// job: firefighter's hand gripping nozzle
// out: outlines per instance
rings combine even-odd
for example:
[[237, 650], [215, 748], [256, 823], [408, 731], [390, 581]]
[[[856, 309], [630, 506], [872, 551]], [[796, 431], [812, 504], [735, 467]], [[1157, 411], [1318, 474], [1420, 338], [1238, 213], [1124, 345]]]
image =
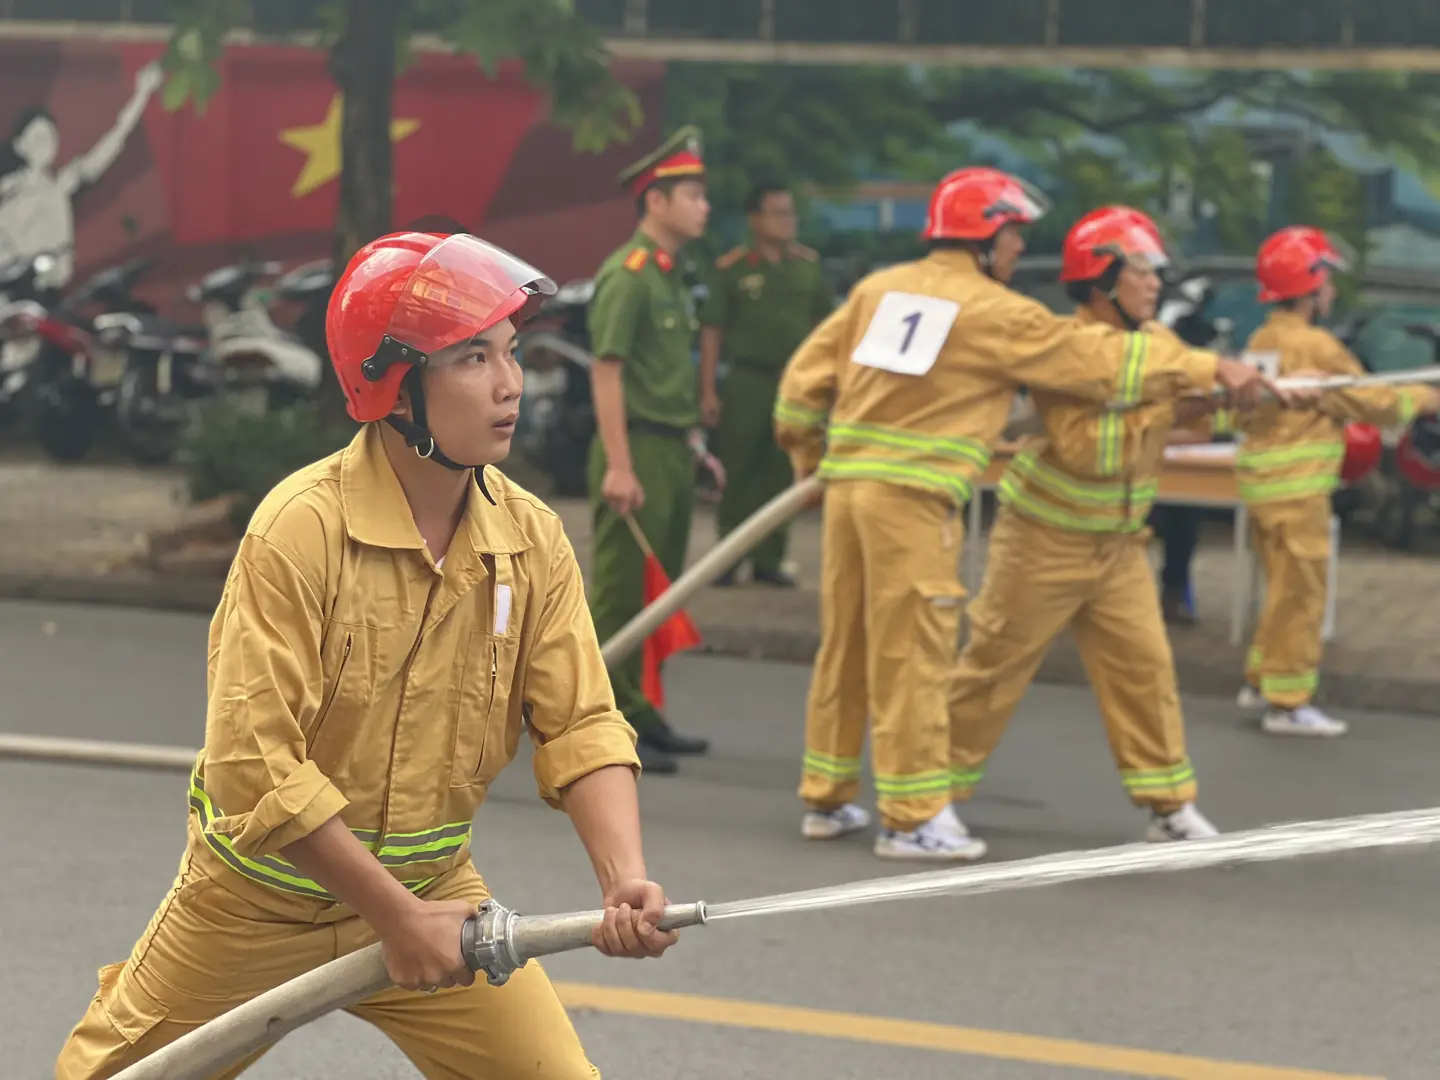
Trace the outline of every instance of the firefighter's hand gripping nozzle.
[[[594, 930], [604, 919], [604, 911], [591, 911], [558, 915], [522, 916], [491, 899], [481, 905], [476, 916], [467, 921], [463, 927], [461, 947], [465, 961], [474, 972], [483, 972], [491, 985], [500, 986], [531, 959], [590, 947]], [[668, 906], [657, 928], [666, 931], [704, 924], [708, 918], [704, 901], [695, 903]]]

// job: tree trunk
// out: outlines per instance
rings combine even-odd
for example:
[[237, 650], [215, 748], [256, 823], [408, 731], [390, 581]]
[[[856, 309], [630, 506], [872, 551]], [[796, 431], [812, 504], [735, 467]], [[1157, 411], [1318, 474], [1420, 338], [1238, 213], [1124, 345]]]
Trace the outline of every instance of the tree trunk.
[[[337, 274], [360, 247], [391, 230], [393, 196], [392, 145], [390, 134], [399, 6], [392, 0], [345, 0], [345, 30], [330, 54], [329, 71], [342, 96], [342, 168], [332, 251]], [[328, 419], [344, 420], [344, 402], [328, 364], [319, 396], [323, 410]]]

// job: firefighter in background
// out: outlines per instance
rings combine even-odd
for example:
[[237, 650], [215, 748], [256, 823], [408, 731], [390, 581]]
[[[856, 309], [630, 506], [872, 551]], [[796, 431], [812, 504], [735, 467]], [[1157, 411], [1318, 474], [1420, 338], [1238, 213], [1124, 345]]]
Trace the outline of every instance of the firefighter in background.
[[[715, 264], [707, 302], [701, 312], [700, 405], [705, 425], [715, 429], [713, 450], [725, 469], [727, 482], [716, 512], [717, 538], [723, 539], [790, 485], [791, 471], [787, 456], [774, 442], [771, 420], [781, 372], [790, 356], [811, 330], [834, 308], [834, 299], [822, 275], [818, 253], [796, 242], [796, 213], [793, 194], [781, 184], [760, 183], [748, 199], [751, 240], [720, 257]], [[751, 551], [749, 558], [754, 583], [792, 589], [796, 582], [783, 568], [789, 530], [782, 526]], [[722, 352], [729, 368], [721, 389], [717, 390], [717, 371]], [[737, 568], [733, 567], [714, 583], [722, 587], [735, 584]]]
[[1249, 401], [1264, 384], [1256, 371], [1175, 340], [1064, 319], [1007, 286], [1024, 245], [1020, 229], [1046, 213], [1045, 198], [1014, 177], [992, 169], [971, 167], [949, 175], [934, 192], [923, 236], [931, 248], [927, 257], [870, 273], [804, 342], [785, 370], [776, 407], [776, 438], [791, 457], [798, 481], [816, 471], [825, 480], [820, 643], [809, 692], [801, 798], [803, 836], [828, 840], [867, 827], [870, 815], [855, 803], [867, 720], [873, 721], [872, 751], [881, 822], [874, 853], [886, 858], [971, 859], [984, 854], [986, 845], [970, 836], [951, 805], [950, 740], [946, 704], [964, 594], [958, 575], [964, 507], [1006, 423], [1019, 384], [1104, 402], [1153, 400], [1222, 385]]
[[[1252, 540], [1261, 559], [1267, 584], [1265, 602], [1247, 658], [1246, 681], [1238, 699], [1243, 709], [1263, 712], [1262, 729], [1274, 735], [1343, 736], [1349, 725], [1322, 712], [1311, 703], [1317, 687], [1330, 550], [1331, 493], [1337, 488], [1347, 454], [1347, 438], [1358, 446], [1367, 434], [1347, 424], [1398, 425], [1440, 408], [1435, 389], [1418, 387], [1377, 386], [1325, 392], [1313, 408], [1286, 412], [1268, 404], [1236, 422], [1242, 440], [1236, 460], [1239, 491], [1252, 520]], [[1354, 260], [1341, 241], [1311, 227], [1290, 227], [1273, 234], [1261, 247], [1256, 260], [1261, 302], [1277, 305], [1248, 341], [1246, 359], [1268, 375], [1290, 376], [1309, 369], [1327, 375], [1363, 375], [1364, 367], [1333, 333], [1315, 324], [1330, 314], [1335, 297], [1332, 271], [1349, 269]]]
[[[1157, 402], [1129, 412], [1105, 412], [1084, 401], [1036, 388], [1031, 391], [1044, 431], [1024, 442], [999, 485], [1000, 510], [992, 533], [984, 582], [970, 610], [970, 636], [948, 691], [953, 798], [968, 800], [1056, 634], [1070, 626], [1098, 701], [1122, 784], [1133, 802], [1152, 811], [1146, 838], [1158, 841], [1212, 837], [1217, 831], [1195, 806], [1197, 776], [1186, 752], [1184, 726], [1172, 654], [1147, 552], [1151, 531], [1146, 521], [1158, 490], [1165, 449], [1177, 429], [1207, 422], [1214, 398], [1200, 396]], [[1073, 320], [1079, 326], [1104, 325], [1127, 331], [1145, 331], [1171, 347], [1184, 347], [1179, 338], [1154, 319], [1161, 289], [1160, 271], [1170, 262], [1157, 227], [1147, 215], [1128, 207], [1106, 207], [1081, 218], [1064, 240], [1060, 278], [1077, 307]]]

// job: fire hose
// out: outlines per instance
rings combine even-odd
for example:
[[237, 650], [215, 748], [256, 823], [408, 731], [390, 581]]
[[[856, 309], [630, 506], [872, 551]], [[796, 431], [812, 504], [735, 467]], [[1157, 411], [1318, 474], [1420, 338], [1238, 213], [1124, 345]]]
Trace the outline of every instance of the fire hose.
[[[822, 910], [893, 900], [944, 895], [969, 895], [1131, 874], [1166, 872], [1370, 848], [1423, 844], [1440, 840], [1440, 808], [1279, 826], [1164, 847], [1137, 845], [867, 881], [807, 891], [715, 904], [700, 902], [668, 907], [659, 928], [670, 930], [759, 915]], [[354, 1004], [392, 986], [378, 943], [322, 966], [246, 1002], [118, 1074], [113, 1080], [200, 1080], [322, 1016]], [[589, 947], [603, 912], [591, 911], [545, 916], [522, 916], [491, 900], [463, 928], [461, 950], [468, 967], [498, 986], [531, 959]], [[601, 648], [607, 666], [631, 654], [657, 626], [813, 499], [822, 482], [812, 477], [780, 494], [682, 574], [658, 600], [635, 617]], [[198, 750], [0, 734], [0, 756], [191, 768]], [[1440, 383], [1439, 368], [1377, 376], [1274, 380], [1279, 387], [1334, 389], [1393, 383]]]
[[[1280, 825], [1170, 845], [1139, 843], [1082, 852], [1067, 852], [1008, 862], [918, 873], [714, 904], [700, 902], [667, 906], [659, 928], [671, 930], [758, 916], [830, 910], [895, 900], [974, 895], [1128, 875], [1179, 871], [1366, 849], [1430, 844], [1440, 840], [1440, 808]], [[351, 1005], [392, 986], [378, 942], [331, 962], [256, 997], [178, 1039], [116, 1075], [112, 1080], [201, 1080], [327, 1013]], [[532, 916], [520, 915], [491, 900], [464, 926], [461, 951], [467, 965], [497, 987], [531, 959], [587, 948], [603, 911]]]

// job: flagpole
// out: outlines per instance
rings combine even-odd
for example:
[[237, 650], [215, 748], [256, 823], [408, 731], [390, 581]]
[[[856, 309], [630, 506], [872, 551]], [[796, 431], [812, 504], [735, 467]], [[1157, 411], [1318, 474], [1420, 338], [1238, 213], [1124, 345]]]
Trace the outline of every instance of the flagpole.
[[651, 558], [655, 557], [653, 550], [635, 518], [632, 513], [627, 512], [623, 517], [632, 535], [646, 556]]

